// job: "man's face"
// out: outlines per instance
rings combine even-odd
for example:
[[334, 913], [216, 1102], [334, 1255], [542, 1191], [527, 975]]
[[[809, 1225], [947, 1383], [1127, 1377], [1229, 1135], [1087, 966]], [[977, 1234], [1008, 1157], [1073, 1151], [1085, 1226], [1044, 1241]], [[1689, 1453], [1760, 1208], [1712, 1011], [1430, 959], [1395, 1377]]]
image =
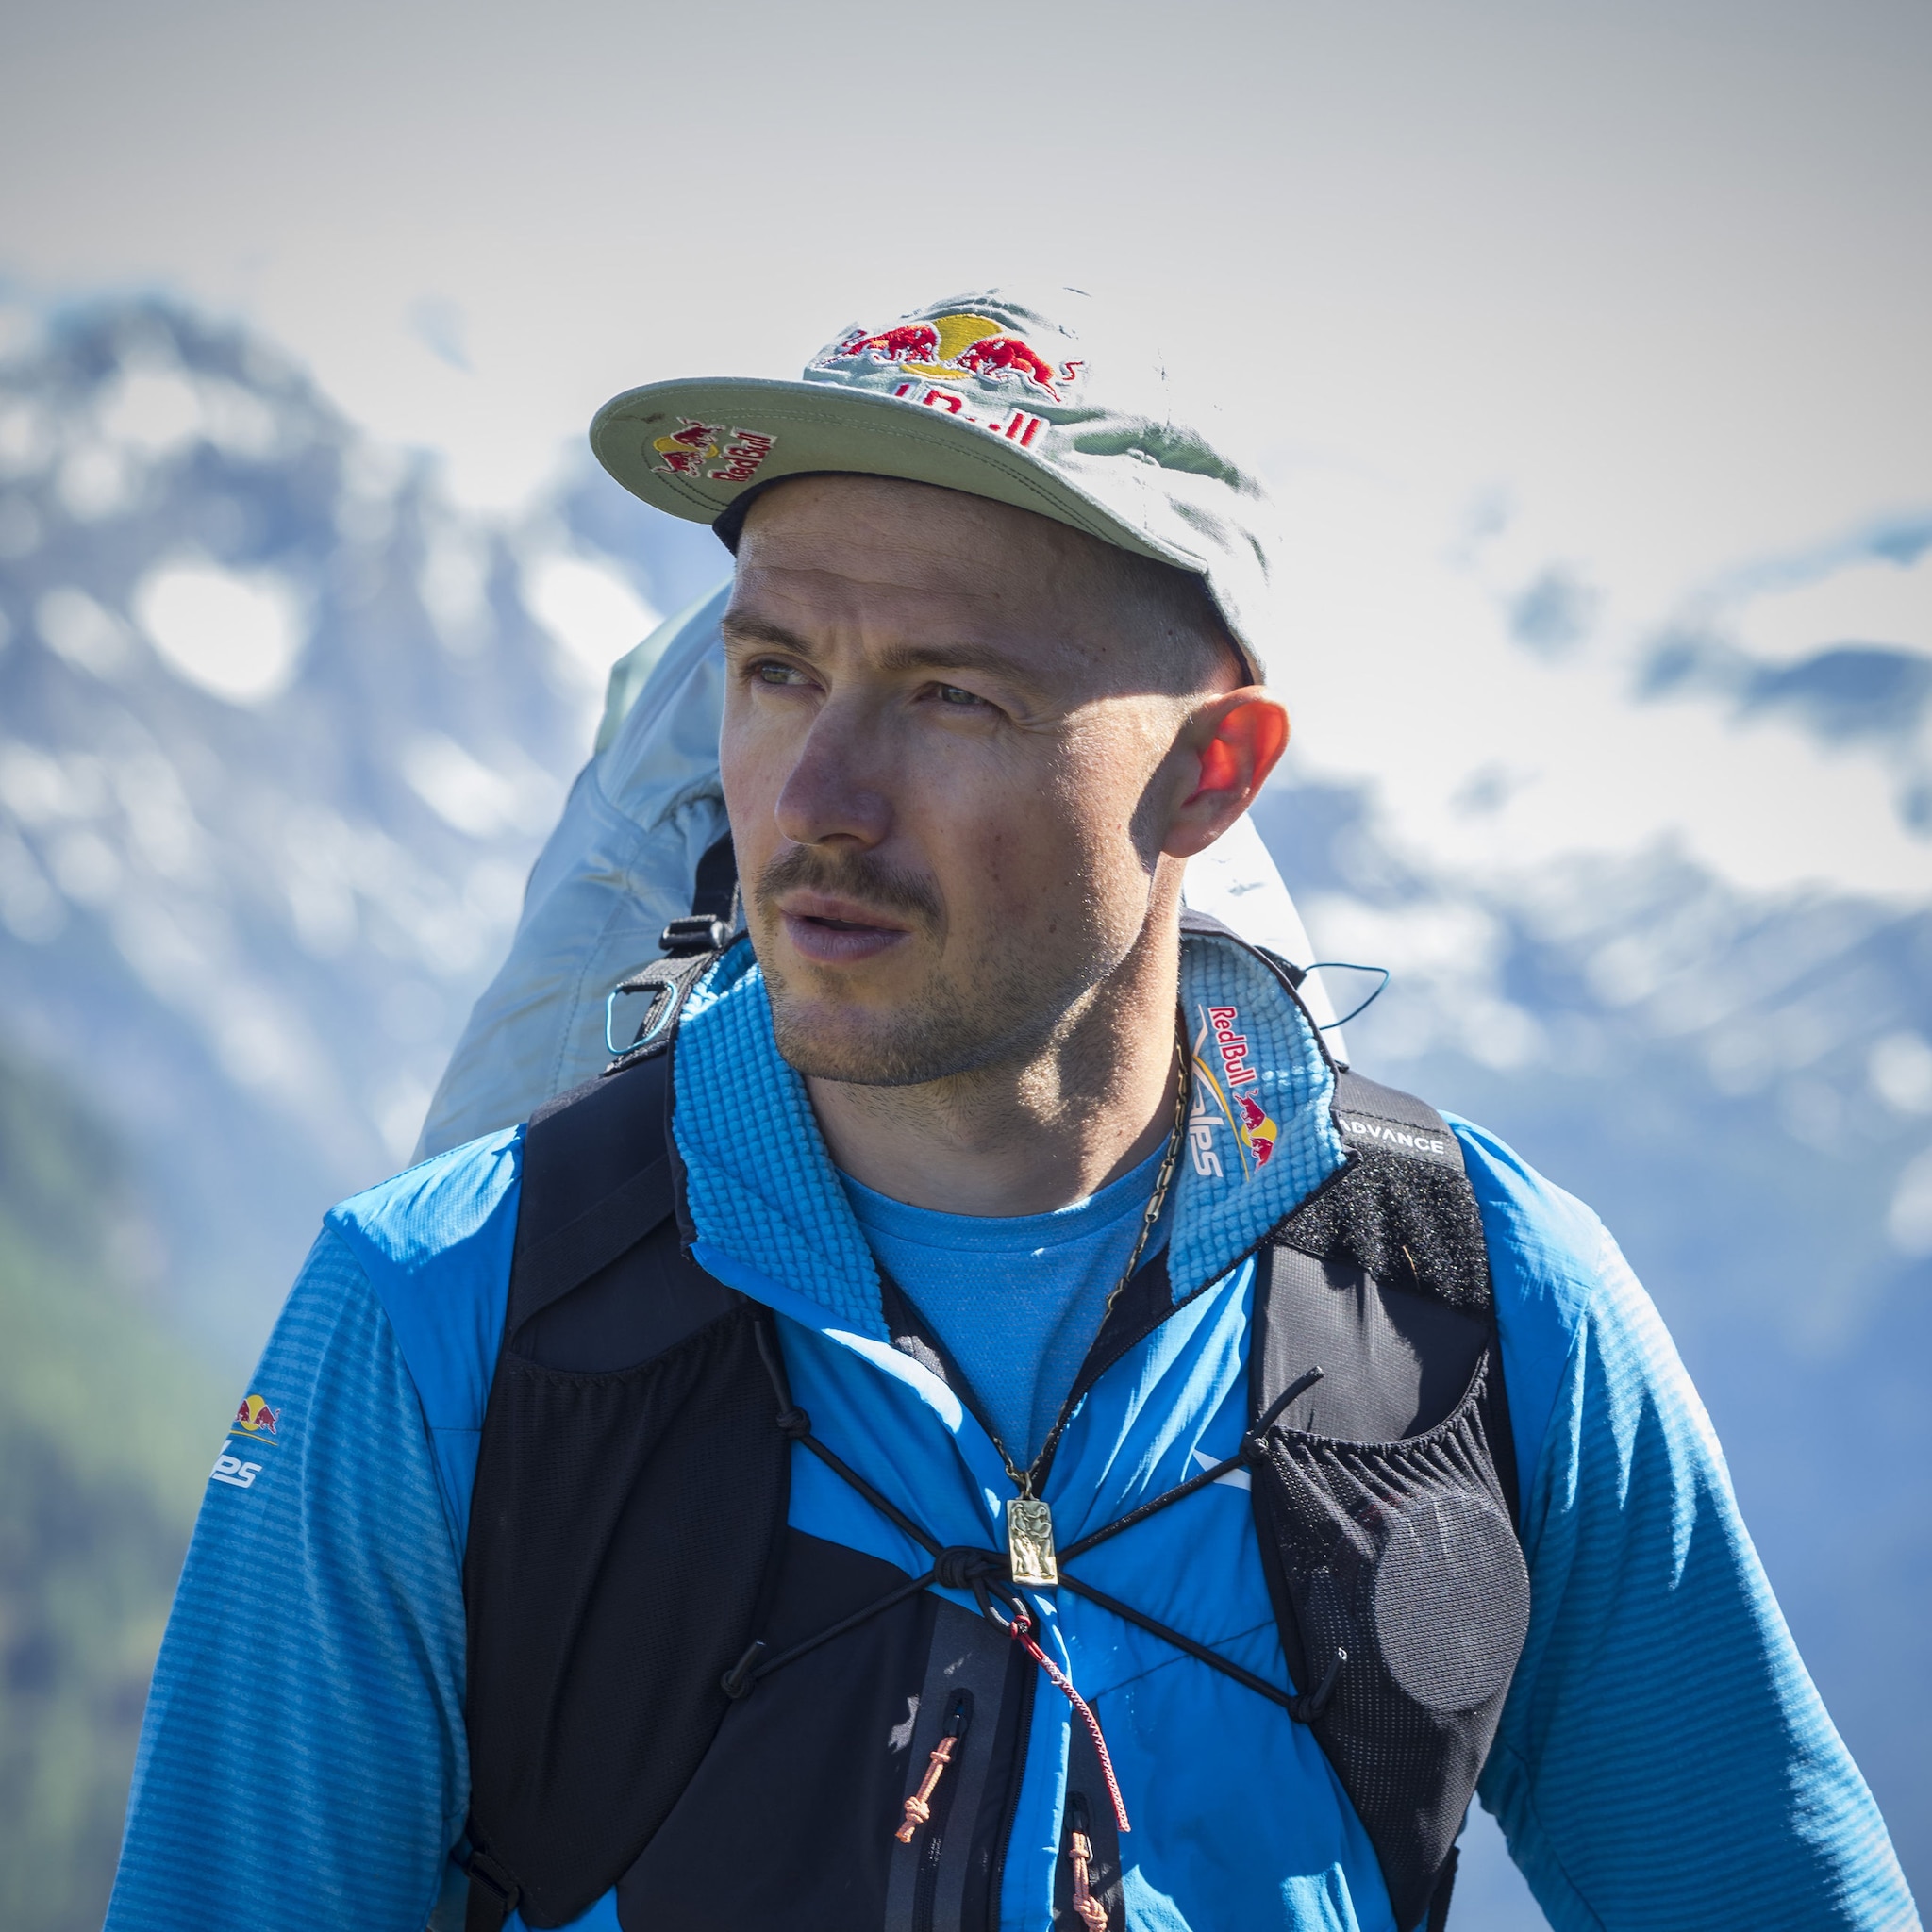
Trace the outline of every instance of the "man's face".
[[[1173, 806], [1194, 787], [1201, 760], [1176, 741], [1191, 706], [1175, 690], [1174, 646], [1162, 651], [1096, 541], [1028, 512], [945, 490], [865, 477], [810, 477], [773, 489], [746, 520], [724, 631], [729, 672], [722, 745], [723, 780], [755, 946], [768, 982], [781, 1052], [801, 1072], [840, 1082], [897, 1085], [939, 1079], [1037, 1054], [1143, 939]], [[1220, 688], [1240, 682], [1230, 658]]]

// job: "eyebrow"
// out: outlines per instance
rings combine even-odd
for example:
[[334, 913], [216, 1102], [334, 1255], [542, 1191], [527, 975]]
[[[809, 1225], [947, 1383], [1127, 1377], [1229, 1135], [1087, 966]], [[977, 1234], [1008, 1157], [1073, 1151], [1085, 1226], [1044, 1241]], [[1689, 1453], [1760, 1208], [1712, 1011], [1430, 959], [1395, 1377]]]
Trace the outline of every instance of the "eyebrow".
[[[1043, 701], [1050, 696], [1046, 687], [1022, 659], [991, 646], [965, 642], [941, 645], [905, 643], [885, 647], [874, 661], [886, 672], [929, 671], [980, 671], [999, 677], [1023, 689], [1030, 697]], [[811, 661], [819, 655], [808, 640], [778, 624], [751, 614], [726, 615], [721, 626], [728, 642], [766, 645], [790, 650]]]

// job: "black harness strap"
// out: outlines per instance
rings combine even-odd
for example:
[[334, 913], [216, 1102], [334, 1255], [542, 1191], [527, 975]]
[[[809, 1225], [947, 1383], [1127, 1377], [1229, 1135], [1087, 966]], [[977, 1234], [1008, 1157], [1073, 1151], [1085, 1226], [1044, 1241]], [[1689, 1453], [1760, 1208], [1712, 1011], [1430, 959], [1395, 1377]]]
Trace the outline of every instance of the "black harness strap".
[[622, 1257], [671, 1215], [675, 1208], [674, 1184], [669, 1156], [661, 1155], [569, 1223], [517, 1254], [522, 1317], [525, 1319]]
[[733, 842], [728, 831], [703, 853], [695, 869], [691, 912], [693, 917], [714, 919], [733, 925], [738, 905], [738, 877]]

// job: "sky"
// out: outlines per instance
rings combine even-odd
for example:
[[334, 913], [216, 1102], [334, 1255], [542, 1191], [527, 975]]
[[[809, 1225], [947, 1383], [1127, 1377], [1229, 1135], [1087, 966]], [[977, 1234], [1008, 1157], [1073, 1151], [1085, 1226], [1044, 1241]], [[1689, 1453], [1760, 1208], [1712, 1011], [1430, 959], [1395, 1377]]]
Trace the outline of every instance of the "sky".
[[1046, 4], [1005, 11], [653, 4], [285, 6], [72, 0], [9, 10], [0, 31], [0, 286], [17, 341], [49, 303], [103, 289], [161, 288], [258, 325], [379, 437], [437, 451], [463, 501], [508, 516], [573, 458], [594, 408], [617, 391], [674, 373], [790, 374], [840, 329], [995, 279], [1074, 283], [1145, 312], [1176, 375], [1244, 423], [1289, 512], [1291, 623], [1277, 675], [1297, 713], [1297, 770], [1374, 780], [1396, 832], [1431, 858], [1491, 871], [1673, 841], [1742, 885], [1780, 892], [1825, 883], [1907, 900], [1932, 896], [1932, 841], [1900, 805], [1932, 765], [1932, 724], [1837, 741], [1746, 703], [1715, 674], [1657, 703], [1634, 698], [1664, 639], [1774, 666], [1848, 640], [1932, 652], [1932, 554], [1894, 536], [1932, 523], [1931, 10], [1920, 4], [1378, 0], [1361, 5]]

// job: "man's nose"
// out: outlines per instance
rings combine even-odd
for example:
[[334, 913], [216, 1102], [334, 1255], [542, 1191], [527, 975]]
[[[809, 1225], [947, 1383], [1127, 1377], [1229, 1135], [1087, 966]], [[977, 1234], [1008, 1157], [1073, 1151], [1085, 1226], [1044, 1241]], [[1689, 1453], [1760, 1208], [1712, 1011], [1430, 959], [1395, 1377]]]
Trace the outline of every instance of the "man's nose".
[[849, 841], [868, 850], [882, 842], [890, 830], [892, 813], [878, 762], [882, 748], [876, 741], [875, 724], [861, 706], [833, 701], [818, 710], [781, 789], [774, 812], [776, 827], [785, 840], [803, 846]]

